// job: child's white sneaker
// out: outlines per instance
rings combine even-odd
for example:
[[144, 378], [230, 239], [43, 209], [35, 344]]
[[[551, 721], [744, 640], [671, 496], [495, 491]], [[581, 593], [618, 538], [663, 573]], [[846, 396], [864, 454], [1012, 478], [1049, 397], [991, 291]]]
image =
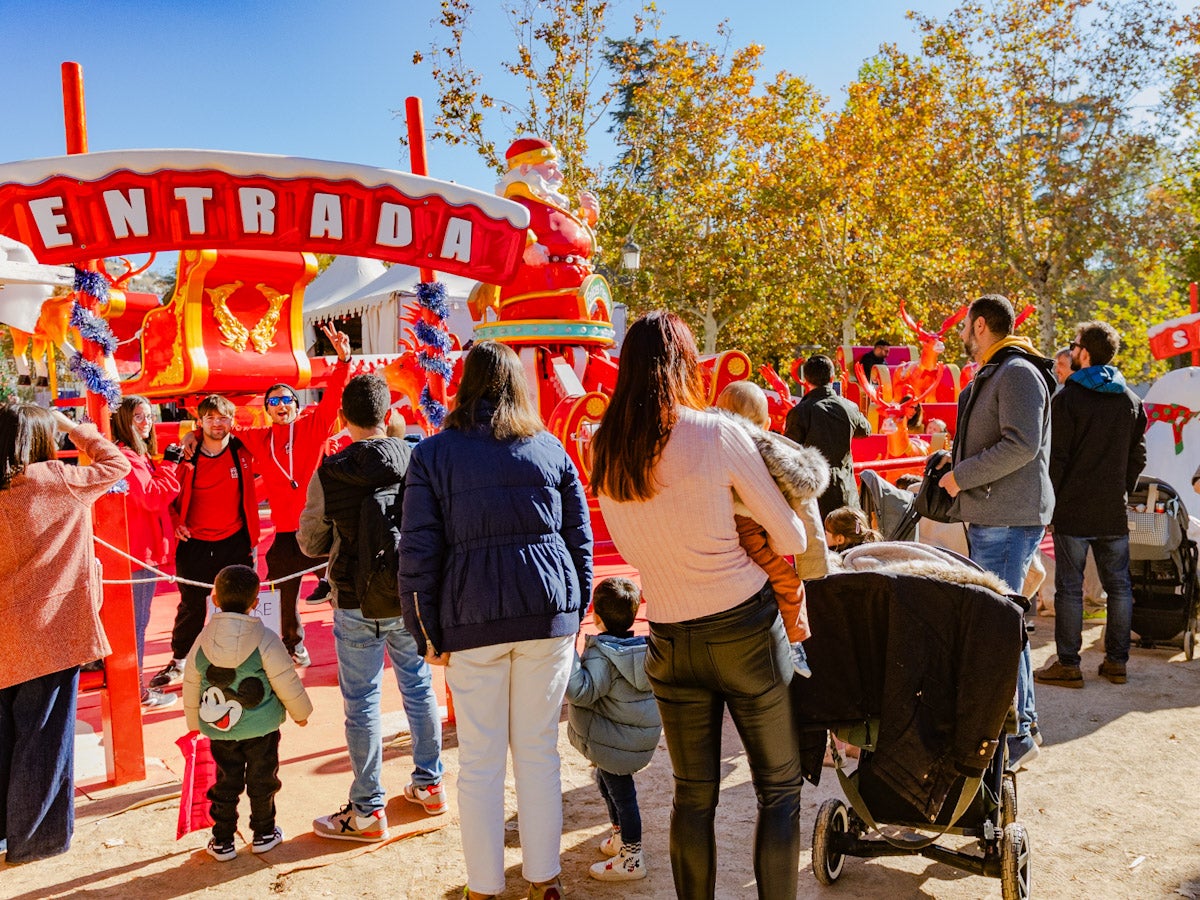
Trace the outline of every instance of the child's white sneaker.
[[611, 859], [593, 864], [589, 870], [590, 876], [600, 881], [619, 881], [638, 880], [646, 877], [647, 873], [642, 854], [641, 843], [622, 843], [618, 854]]
[[620, 835], [620, 827], [613, 824], [611, 834], [602, 841], [599, 848], [601, 853], [607, 857], [614, 857], [619, 854], [622, 842]]

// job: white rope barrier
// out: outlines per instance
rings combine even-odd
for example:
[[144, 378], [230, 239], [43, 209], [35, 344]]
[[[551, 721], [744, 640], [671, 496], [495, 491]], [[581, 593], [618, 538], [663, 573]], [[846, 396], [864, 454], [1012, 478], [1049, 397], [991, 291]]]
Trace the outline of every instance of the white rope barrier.
[[[165, 581], [175, 584], [184, 584], [213, 590], [214, 584], [200, 582], [163, 572], [154, 567], [97, 537], [93, 536], [95, 542], [135, 564], [153, 573], [156, 577], [143, 579], [112, 580], [103, 579], [101, 584], [110, 585], [135, 584], [148, 581], [157, 582]], [[322, 562], [317, 565], [305, 570], [265, 583], [267, 589], [272, 590], [282, 583], [325, 569], [328, 562]]]

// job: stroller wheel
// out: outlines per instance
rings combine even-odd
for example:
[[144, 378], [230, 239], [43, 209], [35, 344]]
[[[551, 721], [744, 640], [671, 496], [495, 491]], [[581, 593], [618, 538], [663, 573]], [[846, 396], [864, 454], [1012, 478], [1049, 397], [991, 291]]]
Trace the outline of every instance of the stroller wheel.
[[1000, 825], [1002, 829], [1015, 822], [1018, 816], [1018, 805], [1017, 798], [1016, 777], [1014, 773], [1005, 772], [1001, 787], [1000, 820]]
[[812, 853], [814, 874], [819, 883], [831, 886], [841, 874], [844, 863], [844, 855], [833, 847], [838, 835], [845, 835], [849, 830], [849, 819], [846, 805], [840, 799], [832, 799], [824, 802], [819, 808], [815, 821], [812, 845]]
[[1024, 827], [1016, 822], [1004, 827], [1001, 843], [1001, 872], [1002, 894], [1004, 900], [1026, 900], [1030, 897], [1031, 885], [1030, 871], [1031, 853], [1029, 842]]

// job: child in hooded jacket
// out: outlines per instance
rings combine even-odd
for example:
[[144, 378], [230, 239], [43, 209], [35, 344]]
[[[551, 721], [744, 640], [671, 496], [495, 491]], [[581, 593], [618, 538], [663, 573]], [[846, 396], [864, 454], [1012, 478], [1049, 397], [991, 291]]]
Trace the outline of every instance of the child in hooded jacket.
[[647, 876], [641, 845], [641, 820], [633, 774], [649, 764], [661, 734], [661, 721], [645, 670], [646, 639], [633, 634], [632, 628], [641, 599], [640, 587], [627, 578], [608, 578], [596, 585], [593, 595], [593, 617], [600, 634], [587, 636], [582, 657], [578, 657], [567, 688], [568, 712], [568, 736], [573, 746], [595, 765], [595, 777], [609, 814], [612, 831], [599, 848], [609, 859], [590, 866], [590, 876], [603, 881], [635, 880]]
[[313, 707], [282, 640], [249, 613], [257, 606], [260, 583], [257, 573], [247, 566], [233, 565], [220, 570], [215, 579], [212, 602], [218, 608], [197, 639], [188, 655], [182, 691], [188, 729], [209, 736], [218, 778], [208, 793], [214, 830], [206, 851], [220, 861], [230, 861], [237, 855], [233, 840], [237, 824], [237, 805], [243, 786], [249, 798], [253, 854], [265, 853], [281, 843], [283, 835], [275, 823], [275, 796], [281, 785], [278, 777], [280, 728], [287, 711], [299, 725], [305, 726]]

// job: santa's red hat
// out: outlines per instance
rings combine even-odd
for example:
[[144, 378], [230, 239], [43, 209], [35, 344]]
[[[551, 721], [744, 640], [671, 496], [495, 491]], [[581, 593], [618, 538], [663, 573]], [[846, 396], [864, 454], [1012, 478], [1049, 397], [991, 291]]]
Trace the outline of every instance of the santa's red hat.
[[538, 138], [522, 138], [517, 140], [510, 146], [505, 155], [509, 171], [521, 165], [537, 165], [556, 158], [557, 154], [552, 144], [548, 141]]

